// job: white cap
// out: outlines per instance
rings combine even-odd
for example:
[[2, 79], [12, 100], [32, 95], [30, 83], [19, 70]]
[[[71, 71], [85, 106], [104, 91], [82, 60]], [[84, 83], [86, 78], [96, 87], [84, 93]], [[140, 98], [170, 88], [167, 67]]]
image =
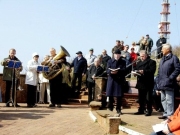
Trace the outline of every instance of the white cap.
[[37, 56], [38, 54], [38, 56], [40, 55], [36, 52], [35, 51], [32, 55], [32, 57]]

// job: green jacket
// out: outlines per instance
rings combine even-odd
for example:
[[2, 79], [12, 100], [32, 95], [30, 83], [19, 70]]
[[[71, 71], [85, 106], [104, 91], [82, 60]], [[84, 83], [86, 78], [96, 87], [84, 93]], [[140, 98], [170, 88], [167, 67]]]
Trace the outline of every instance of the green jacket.
[[[16, 56], [12, 59], [11, 59], [9, 55], [7, 58], [3, 58], [5, 59], [1, 61], [1, 65], [4, 66], [3, 71], [3, 80], [6, 81], [12, 81], [13, 69], [14, 68], [9, 68], [8, 65], [7, 59], [8, 61], [8, 59], [18, 61], [20, 61]], [[19, 71], [15, 70], [17, 69], [15, 69], [14, 75], [18, 74], [18, 71], [20, 73], [21, 70], [22, 72], [22, 65], [19, 69]]]

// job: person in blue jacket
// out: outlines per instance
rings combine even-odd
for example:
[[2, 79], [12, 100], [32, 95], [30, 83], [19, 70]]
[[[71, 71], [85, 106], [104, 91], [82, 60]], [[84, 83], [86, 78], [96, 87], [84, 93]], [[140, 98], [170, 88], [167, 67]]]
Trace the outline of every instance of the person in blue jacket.
[[161, 100], [163, 107], [164, 111], [163, 115], [158, 118], [161, 119], [165, 119], [172, 115], [173, 115], [174, 111], [174, 95], [175, 87], [177, 82], [176, 81], [176, 77], [179, 75], [180, 71], [180, 63], [178, 57], [172, 54], [172, 48], [170, 44], [163, 44], [162, 50], [163, 56], [160, 62], [157, 78], [158, 78], [158, 83], [157, 81], [158, 86], [161, 91]]

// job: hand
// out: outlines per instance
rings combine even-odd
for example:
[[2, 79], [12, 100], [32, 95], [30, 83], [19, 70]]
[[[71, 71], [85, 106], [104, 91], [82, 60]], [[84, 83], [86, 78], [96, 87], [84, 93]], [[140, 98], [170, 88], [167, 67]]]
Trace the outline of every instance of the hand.
[[9, 62], [10, 60], [11, 59], [6, 59], [6, 62]]
[[139, 70], [137, 71], [141, 74], [144, 74], [144, 71], [143, 70]]
[[117, 71], [111, 71], [111, 74], [117, 74], [119, 72]]
[[86, 74], [82, 73], [82, 77], [83, 76]]
[[95, 75], [93, 75], [92, 77], [93, 81], [95, 79]]
[[66, 70], [70, 70], [70, 67], [68, 66], [66, 66]]
[[160, 91], [156, 90], [156, 94], [159, 95], [160, 95]]

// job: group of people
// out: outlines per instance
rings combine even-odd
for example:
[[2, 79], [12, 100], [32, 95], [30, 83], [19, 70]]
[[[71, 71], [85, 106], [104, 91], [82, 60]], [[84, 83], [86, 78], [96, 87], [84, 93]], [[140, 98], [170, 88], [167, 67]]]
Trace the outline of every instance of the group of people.
[[[163, 111], [163, 115], [158, 118], [161, 119], [170, 119], [174, 112], [174, 99], [175, 87], [177, 83], [176, 79], [180, 73], [180, 63], [178, 57], [173, 54], [171, 45], [164, 42], [167, 42], [162, 35], [157, 42], [158, 48], [162, 48], [160, 54], [162, 58], [160, 62], [156, 79], [153, 78], [157, 67], [156, 65], [156, 61], [152, 60], [149, 53], [153, 45], [153, 41], [147, 34], [145, 39], [143, 38], [138, 44], [133, 42], [129, 52], [129, 45], [124, 45], [124, 41], [117, 40], [115, 45], [112, 49], [112, 58], [107, 54], [106, 50], [103, 50], [101, 55], [96, 56], [92, 53], [95, 51], [91, 48], [88, 54], [84, 57], [81, 51], [76, 52], [77, 56], [71, 63], [66, 62], [66, 56], [54, 60], [57, 54], [54, 48], [50, 48], [50, 55], [46, 55], [43, 62], [39, 64], [39, 53], [32, 53], [32, 59], [27, 63], [25, 84], [27, 84], [27, 107], [35, 107], [37, 102], [37, 88], [38, 86], [40, 91], [39, 98], [39, 102], [44, 103], [44, 93], [47, 88], [47, 100], [49, 103], [49, 107], [61, 107], [62, 102], [67, 102], [68, 96], [67, 90], [69, 87], [74, 94], [80, 94], [82, 78], [86, 74], [86, 85], [88, 89], [88, 103], [95, 99], [94, 91], [95, 87], [95, 77], [107, 77], [106, 95], [108, 99], [107, 108], [113, 112], [114, 102], [116, 105], [116, 110], [118, 114], [122, 114], [121, 109], [121, 105], [125, 81], [128, 73], [130, 73], [137, 77], [137, 82], [136, 87], [138, 90], [138, 97], [139, 107], [138, 112], [134, 113], [134, 115], [138, 115], [145, 114], [145, 116], [151, 116], [152, 112], [153, 94], [153, 89], [156, 94], [161, 96], [161, 102]], [[10, 91], [12, 88], [13, 95], [16, 88], [11, 84], [18, 84], [18, 75], [22, 70], [22, 66], [14, 69], [7, 66], [10, 60], [21, 61], [16, 56], [16, 49], [10, 49], [8, 57], [4, 59], [1, 63], [4, 67], [3, 74], [3, 80], [6, 81], [6, 90], [5, 97], [6, 107], [10, 106]], [[46, 73], [38, 71], [38, 66], [48, 66], [53, 71], [59, 71], [55, 73], [52, 72], [53, 78], [46, 78]], [[143, 46], [144, 40], [150, 45]], [[73, 67], [72, 79], [69, 75]], [[16, 107], [20, 106], [15, 102], [13, 102]], [[136, 45], [141, 49], [137, 49]], [[175, 119], [171, 119], [172, 122]], [[139, 55], [139, 60], [137, 60]], [[40, 84], [40, 87], [37, 85]]]

